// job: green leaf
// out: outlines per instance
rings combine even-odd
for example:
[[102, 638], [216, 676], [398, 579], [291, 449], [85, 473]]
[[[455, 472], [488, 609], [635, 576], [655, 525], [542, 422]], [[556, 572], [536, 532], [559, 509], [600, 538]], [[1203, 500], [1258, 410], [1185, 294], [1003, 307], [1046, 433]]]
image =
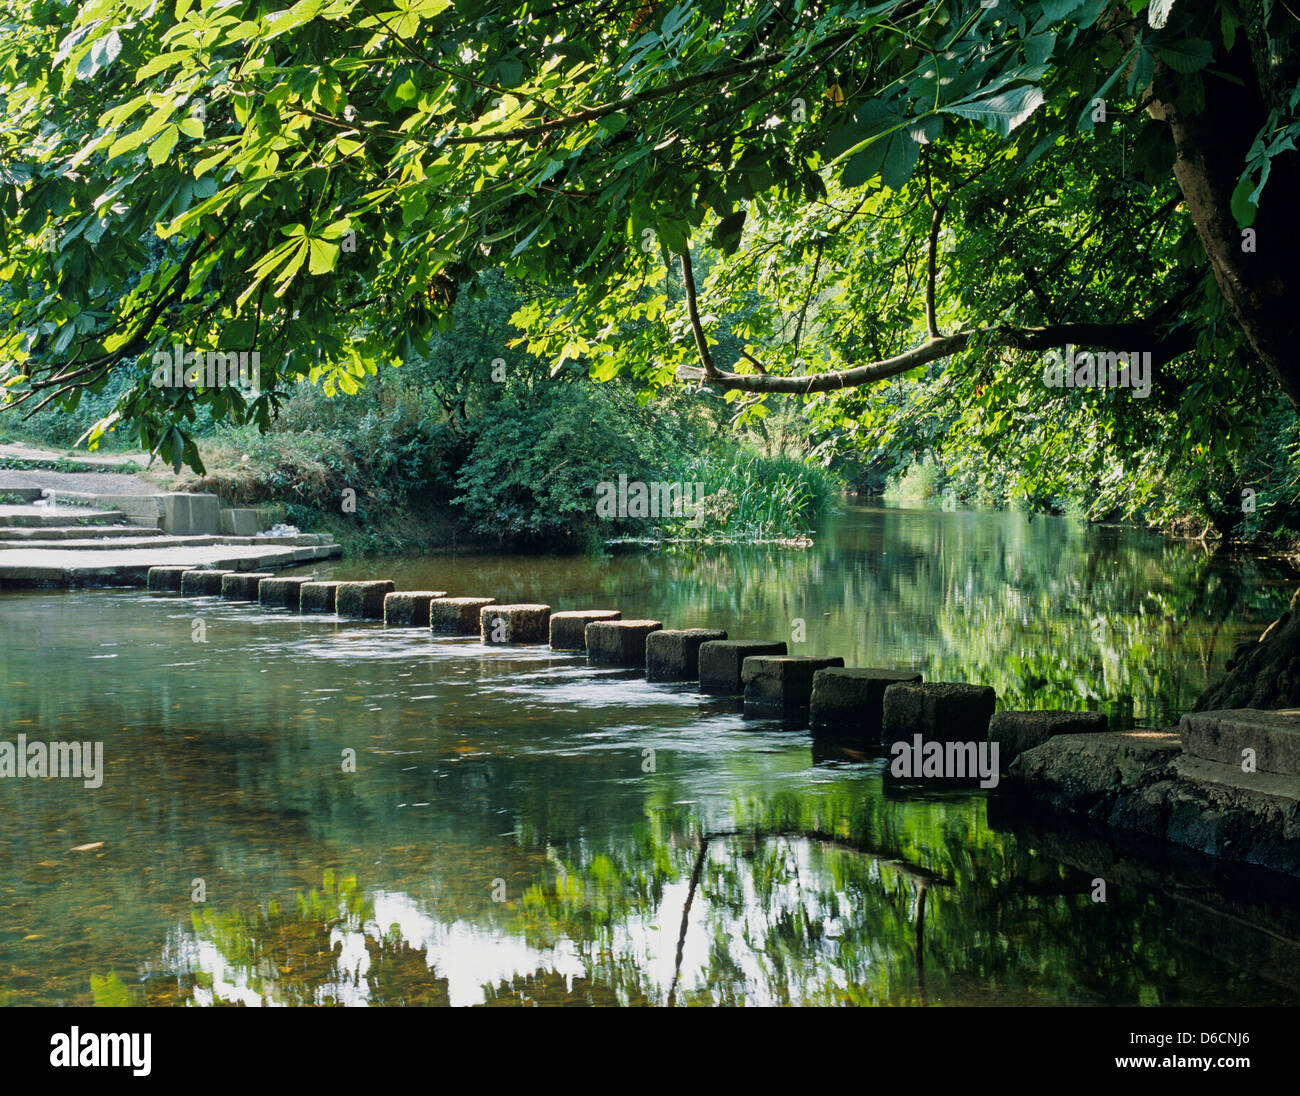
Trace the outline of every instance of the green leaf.
[[1247, 175], [1243, 175], [1236, 187], [1231, 198], [1230, 207], [1238, 226], [1242, 228], [1250, 227], [1253, 223], [1258, 211], [1256, 205], [1249, 199], [1254, 187], [1253, 180]]
[[335, 266], [340, 250], [339, 246], [319, 239], [310, 239], [309, 244], [310, 253], [309, 272], [314, 275], [332, 272]]
[[169, 124], [159, 134], [150, 145], [148, 152], [148, 158], [155, 167], [160, 166], [169, 156], [178, 139], [178, 129], [176, 125]]
[[1157, 56], [1168, 66], [1181, 74], [1189, 74], [1207, 66], [1213, 60], [1213, 50], [1209, 42], [1200, 38], [1188, 38], [1156, 46]]
[[957, 115], [977, 122], [1005, 137], [1013, 130], [1029, 118], [1045, 100], [1044, 93], [1036, 86], [1022, 86], [1003, 91], [990, 97], [949, 104], [939, 108], [942, 112]]

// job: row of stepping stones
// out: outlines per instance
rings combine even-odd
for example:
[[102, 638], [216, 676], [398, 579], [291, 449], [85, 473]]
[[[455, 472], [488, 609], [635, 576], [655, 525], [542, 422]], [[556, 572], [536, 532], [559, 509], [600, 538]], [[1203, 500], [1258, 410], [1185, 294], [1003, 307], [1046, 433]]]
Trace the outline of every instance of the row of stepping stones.
[[997, 741], [1003, 770], [1022, 752], [1057, 734], [1106, 731], [1107, 719], [1102, 713], [1054, 711], [995, 711], [996, 695], [993, 687], [953, 682], [924, 683], [920, 672], [846, 667], [841, 657], [791, 656], [784, 641], [736, 640], [717, 629], [666, 630], [658, 620], [623, 620], [618, 610], [553, 611], [545, 604], [498, 604], [490, 597], [448, 597], [445, 591], [395, 591], [393, 581], [321, 581], [263, 573], [177, 567], [151, 567], [146, 578], [148, 591], [259, 602], [262, 606], [383, 621], [389, 626], [424, 627], [439, 635], [477, 635], [487, 644], [549, 644], [553, 650], [585, 652], [592, 663], [643, 669], [650, 682], [696, 682], [704, 693], [743, 697], [747, 706], [789, 715], [806, 713], [813, 729], [893, 742], [932, 741]]

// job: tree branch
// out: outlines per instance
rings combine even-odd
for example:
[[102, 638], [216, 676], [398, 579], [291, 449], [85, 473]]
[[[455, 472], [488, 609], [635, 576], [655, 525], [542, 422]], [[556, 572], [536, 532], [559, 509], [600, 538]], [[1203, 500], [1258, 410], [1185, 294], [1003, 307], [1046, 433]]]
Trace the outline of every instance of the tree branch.
[[699, 371], [702, 377], [711, 380], [723, 375], [717, 369], [712, 359], [698, 313], [696, 289], [688, 246], [680, 256], [689, 320], [702, 367]]
[[[1065, 323], [1039, 327], [966, 331], [927, 340], [919, 346], [893, 357], [844, 370], [801, 376], [781, 376], [770, 374], [743, 374], [717, 370], [710, 362], [707, 369], [690, 366], [678, 367], [677, 380], [707, 383], [729, 390], [771, 393], [802, 394], [832, 391], [873, 383], [957, 354], [977, 339], [987, 349], [1048, 350], [1068, 343], [1124, 351], [1151, 351], [1153, 368], [1195, 348], [1195, 334], [1184, 329], [1159, 339], [1153, 324], [1141, 321], [1127, 324]], [[697, 346], [703, 336], [697, 333]]]

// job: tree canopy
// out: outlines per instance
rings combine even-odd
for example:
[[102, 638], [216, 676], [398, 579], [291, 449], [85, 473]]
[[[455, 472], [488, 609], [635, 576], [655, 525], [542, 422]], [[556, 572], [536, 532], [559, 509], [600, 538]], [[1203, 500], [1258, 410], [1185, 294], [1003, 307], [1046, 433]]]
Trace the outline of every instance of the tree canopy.
[[[1297, 19], [1271, 0], [1109, 0], [677, 3], [607, 0], [395, 0], [174, 0], [4, 0], [6, 31], [0, 42], [0, 358], [7, 407], [74, 403], [124, 371], [136, 379], [90, 439], [121, 422], [172, 463], [198, 460], [187, 426], [201, 404], [218, 416], [269, 423], [284, 390], [304, 377], [348, 393], [379, 367], [420, 355], [433, 332], [454, 322], [457, 296], [486, 267], [552, 287], [515, 316], [529, 346], [563, 370], [635, 377], [651, 388], [685, 380], [725, 394], [753, 417], [769, 393], [822, 394], [838, 420], [905, 430], [906, 422], [841, 391], [900, 376], [938, 378], [936, 391], [986, 409], [982, 429], [995, 433], [1016, 405], [1044, 405], [1037, 371], [996, 368], [1067, 344], [1153, 354], [1152, 404], [1112, 399], [1085, 412], [1108, 428], [1154, 436], [1161, 413], [1195, 426], [1241, 418], [1271, 389], [1300, 402], [1288, 265], [1300, 242], [1300, 215], [1288, 203], [1296, 175]], [[262, 391], [154, 386], [151, 355], [175, 347], [259, 352]]]

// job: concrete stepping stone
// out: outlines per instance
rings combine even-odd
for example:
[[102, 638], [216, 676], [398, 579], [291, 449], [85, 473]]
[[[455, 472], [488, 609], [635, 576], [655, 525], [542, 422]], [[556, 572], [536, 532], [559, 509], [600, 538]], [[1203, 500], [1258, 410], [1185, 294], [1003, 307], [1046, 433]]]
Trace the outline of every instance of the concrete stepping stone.
[[273, 572], [233, 572], [224, 574], [221, 581], [220, 596], [223, 600], [240, 601], [256, 601], [258, 597], [258, 587], [263, 579], [276, 577]]
[[917, 734], [925, 741], [982, 742], [987, 740], [989, 723], [996, 706], [996, 693], [992, 687], [960, 683], [939, 682], [914, 684], [900, 683], [885, 688], [882, 710], [882, 742], [911, 742]]
[[746, 705], [791, 711], [809, 707], [815, 673], [820, 670], [843, 667], [844, 663], [841, 657], [773, 655], [759, 655], [743, 658], [741, 675]]
[[616, 610], [585, 610], [581, 611], [564, 611], [551, 614], [549, 625], [549, 644], [554, 650], [586, 651], [585, 625], [594, 621], [608, 621], [621, 619], [621, 612]]
[[989, 721], [987, 741], [999, 743], [999, 767], [1005, 773], [1013, 761], [1024, 751], [1040, 745], [1056, 735], [1106, 732], [1109, 728], [1108, 718], [1104, 713], [1055, 710], [1009, 710], [994, 713]]
[[744, 691], [741, 675], [743, 661], [746, 657], [769, 655], [785, 655], [788, 647], [784, 641], [726, 640], [708, 640], [700, 646], [698, 654], [699, 680], [701, 691], [716, 694], [735, 695]]
[[179, 566], [157, 566], [149, 568], [146, 578], [146, 587], [149, 592], [180, 592], [183, 575], [187, 568]]
[[297, 611], [299, 607], [301, 588], [310, 580], [306, 578], [286, 578], [279, 576], [262, 580], [258, 587], [258, 601], [264, 607], [288, 608]]
[[728, 634], [722, 629], [681, 629], [651, 631], [646, 638], [646, 672], [648, 681], [699, 681], [699, 649], [704, 642], [726, 640]]
[[550, 605], [528, 603], [500, 605], [494, 603], [481, 607], [480, 612], [480, 635], [483, 642], [491, 644], [545, 644], [549, 639]]
[[446, 591], [402, 591], [387, 594], [384, 600], [384, 621], [387, 626], [403, 626], [430, 627], [430, 604], [434, 599], [446, 597]]
[[881, 730], [884, 691], [889, 685], [900, 683], [920, 683], [923, 677], [919, 672], [877, 668], [828, 667], [815, 672], [810, 702], [810, 725], [816, 731], [830, 731], [863, 737], [878, 738]]
[[316, 612], [335, 613], [337, 590], [343, 584], [339, 581], [306, 581], [299, 589], [299, 611], [304, 612]]
[[644, 619], [636, 620], [594, 621], [586, 624], [584, 632], [589, 661], [600, 663], [644, 668], [646, 661], [646, 644], [648, 635], [662, 628], [662, 622]]
[[1300, 776], [1300, 709], [1263, 710], [1255, 709], [1228, 709], [1190, 713], [1181, 716], [1179, 734], [1185, 755], [1235, 766], [1240, 771], [1248, 749], [1253, 751], [1254, 765], [1257, 771], [1288, 776]]
[[386, 595], [394, 590], [394, 583], [390, 580], [371, 580], [365, 581], [341, 582], [336, 591], [336, 613], [341, 616], [360, 619], [382, 620], [384, 613], [384, 600]]
[[437, 598], [430, 603], [430, 627], [433, 634], [452, 635], [478, 635], [480, 631], [480, 612], [483, 607], [495, 603], [495, 599], [478, 597]]
[[235, 572], [223, 569], [187, 569], [182, 573], [181, 588], [181, 595], [186, 596], [219, 596], [221, 592], [221, 583], [224, 576]]

